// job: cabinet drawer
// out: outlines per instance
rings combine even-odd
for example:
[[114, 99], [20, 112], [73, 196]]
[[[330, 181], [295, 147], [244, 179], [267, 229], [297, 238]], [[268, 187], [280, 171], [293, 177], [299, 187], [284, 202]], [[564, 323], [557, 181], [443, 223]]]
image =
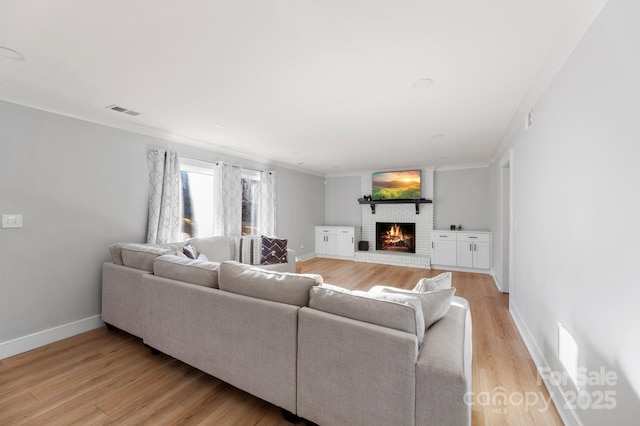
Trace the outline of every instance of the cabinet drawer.
[[329, 227], [317, 226], [316, 229], [316, 234], [327, 235], [335, 235], [336, 233], [336, 228], [334, 227]]
[[350, 227], [336, 227], [335, 230], [336, 234], [340, 236], [345, 236], [354, 237], [354, 228]]
[[433, 231], [431, 235], [432, 235], [432, 240], [439, 241], [456, 241], [456, 232], [438, 231]]
[[457, 237], [458, 241], [467, 242], [465, 241], [474, 242], [489, 242], [490, 240], [490, 235], [485, 233], [458, 233]]

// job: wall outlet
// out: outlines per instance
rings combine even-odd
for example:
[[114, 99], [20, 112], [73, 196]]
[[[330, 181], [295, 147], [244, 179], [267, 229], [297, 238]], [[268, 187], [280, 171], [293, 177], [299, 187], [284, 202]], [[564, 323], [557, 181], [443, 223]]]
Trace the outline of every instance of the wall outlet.
[[21, 214], [3, 214], [2, 217], [2, 228], [22, 228], [23, 225], [22, 216]]
[[300, 251], [302, 252], [303, 251], [305, 246], [304, 245], [300, 245]]

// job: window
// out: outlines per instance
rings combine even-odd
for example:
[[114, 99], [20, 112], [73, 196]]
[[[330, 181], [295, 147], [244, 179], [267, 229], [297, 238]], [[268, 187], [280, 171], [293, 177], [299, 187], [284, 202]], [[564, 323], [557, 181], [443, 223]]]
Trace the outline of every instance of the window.
[[198, 237], [204, 237], [213, 235], [214, 223], [214, 199], [213, 201], [214, 191], [213, 164], [208, 162], [186, 158], [181, 158], [181, 208], [182, 218], [181, 232], [183, 239]]
[[248, 170], [242, 169], [242, 236], [259, 235], [260, 193], [260, 172], [252, 170]]
[[180, 207], [182, 216], [181, 233], [184, 240], [195, 237], [205, 237], [222, 234], [237, 235], [239, 230], [243, 236], [260, 235], [261, 207], [261, 171], [241, 169], [236, 166], [217, 164], [182, 157], [181, 162], [181, 202]]

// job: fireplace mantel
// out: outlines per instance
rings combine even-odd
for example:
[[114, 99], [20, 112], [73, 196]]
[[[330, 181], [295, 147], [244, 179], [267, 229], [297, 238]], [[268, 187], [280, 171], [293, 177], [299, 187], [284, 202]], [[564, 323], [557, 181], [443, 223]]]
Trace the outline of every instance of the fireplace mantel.
[[418, 199], [396, 200], [366, 200], [361, 197], [358, 201], [360, 205], [370, 205], [372, 214], [375, 214], [375, 206], [378, 204], [415, 204], [416, 214], [419, 214], [419, 208], [420, 204], [427, 204], [432, 203], [432, 200], [422, 198]]
[[[369, 242], [370, 247], [374, 248], [376, 240], [376, 222], [415, 223], [415, 253], [408, 253], [387, 251], [356, 251], [355, 256], [355, 261], [390, 264], [401, 266], [423, 268], [430, 268], [431, 244], [431, 231], [433, 230], [434, 170], [425, 168], [422, 172], [421, 181], [421, 192], [419, 198], [412, 198], [400, 200], [374, 200], [368, 197], [359, 196], [358, 203], [360, 204], [362, 240]], [[373, 194], [371, 173], [362, 171], [361, 178], [361, 194]]]

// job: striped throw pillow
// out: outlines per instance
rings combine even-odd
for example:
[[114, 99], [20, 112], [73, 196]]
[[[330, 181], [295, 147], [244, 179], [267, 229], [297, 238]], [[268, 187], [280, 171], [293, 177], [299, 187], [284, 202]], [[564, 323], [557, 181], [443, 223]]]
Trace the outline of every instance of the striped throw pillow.
[[236, 242], [236, 253], [235, 257], [238, 262], [253, 265], [259, 265], [261, 262], [261, 237], [240, 237]]

